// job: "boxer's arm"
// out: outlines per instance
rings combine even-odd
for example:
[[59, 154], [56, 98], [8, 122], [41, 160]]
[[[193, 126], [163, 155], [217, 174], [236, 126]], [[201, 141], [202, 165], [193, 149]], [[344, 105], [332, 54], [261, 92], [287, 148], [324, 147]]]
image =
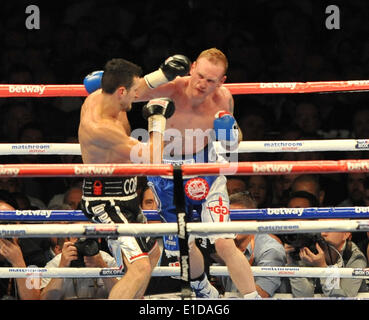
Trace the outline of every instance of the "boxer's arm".
[[[136, 163], [159, 163], [162, 161], [163, 143], [163, 136], [166, 124], [166, 119], [172, 116], [175, 108], [173, 102], [169, 99], [153, 99], [143, 107], [143, 117], [148, 120], [149, 139], [148, 143], [143, 143], [133, 137], [129, 136], [125, 130], [122, 130], [121, 126], [110, 120], [103, 120], [96, 123], [88, 122], [88, 128], [84, 128], [84, 133], [89, 135], [90, 144], [90, 148], [96, 147], [112, 154], [112, 158], [116, 159], [120, 162], [127, 163], [131, 162]], [[142, 131], [143, 138], [147, 131]]]
[[155, 98], [166, 97], [173, 98], [173, 95], [175, 91], [176, 85], [176, 81], [174, 80], [165, 84], [163, 84], [158, 87], [153, 89], [149, 87], [143, 78], [140, 79], [140, 84], [139, 84], [137, 97], [135, 98], [134, 102], [141, 102], [150, 100]]
[[[172, 98], [173, 93], [175, 89], [174, 81], [178, 76], [182, 77], [187, 75], [189, 73], [191, 65], [191, 61], [185, 56], [176, 54], [166, 59], [156, 71], [150, 73], [145, 75], [141, 81], [138, 92], [138, 96], [135, 101], [145, 101], [156, 98], [163, 97], [167, 97]], [[142, 80], [145, 82], [143, 84]]]
[[129, 136], [123, 129], [121, 125], [118, 125], [112, 121], [107, 120], [103, 120], [98, 123], [90, 123], [88, 128], [88, 132], [90, 144], [89, 144], [91, 149], [95, 147], [99, 149], [103, 149], [112, 154], [112, 158], [117, 159], [117, 162], [126, 163], [131, 162], [131, 150], [137, 145], [142, 145], [140, 149], [145, 149], [145, 144]]
[[[138, 98], [134, 101], [147, 101], [151, 99], [165, 96], [166, 97], [171, 97], [170, 90], [173, 90], [173, 87], [169, 86], [161, 90], [153, 90], [172, 81], [178, 76], [185, 76], [190, 72], [191, 62], [185, 55], [176, 54], [176, 55], [171, 56], [164, 61], [157, 70], [148, 74], [141, 78], [138, 90]], [[100, 88], [101, 88], [101, 82], [104, 72], [100, 70], [91, 73], [84, 78], [84, 85], [88, 93], [90, 94]]]

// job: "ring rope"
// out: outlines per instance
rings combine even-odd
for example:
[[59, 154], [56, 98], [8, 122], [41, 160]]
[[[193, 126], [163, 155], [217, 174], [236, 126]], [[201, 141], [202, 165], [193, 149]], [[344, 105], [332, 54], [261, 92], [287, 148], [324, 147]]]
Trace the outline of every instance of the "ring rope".
[[[80, 237], [138, 236], [146, 235], [147, 236], [157, 236], [178, 234], [178, 227], [177, 223], [148, 224], [137, 223], [123, 224], [115, 224], [22, 224], [16, 224], [0, 225], [0, 238], [16, 237], [20, 238], [41, 237], [63, 237], [67, 236]], [[325, 231], [330, 232], [344, 232], [369, 231], [369, 220], [334, 220], [330, 219], [319, 221], [314, 220], [284, 221], [269, 221], [265, 222], [261, 221], [233, 222], [216, 222], [186, 223], [187, 233], [202, 237], [206, 237], [210, 234], [237, 233], [243, 234], [250, 233], [280, 234], [289, 233], [313, 233]]]
[[[361, 160], [325, 160], [303, 161], [270, 161], [248, 162], [212, 163], [182, 164], [183, 176], [204, 175], [230, 175], [234, 174], [243, 175], [283, 175], [297, 173], [334, 173], [357, 172], [369, 172], [369, 160], [359, 159]], [[0, 177], [54, 177], [59, 176], [63, 177], [78, 176], [84, 177], [99, 176], [146, 176], [150, 175], [173, 176], [173, 166], [169, 164], [129, 164], [5, 164], [0, 166]]]
[[[346, 218], [350, 219], [363, 218], [369, 218], [369, 207], [360, 207], [319, 207], [297, 208], [273, 208], [251, 209], [230, 209], [230, 217], [232, 221], [243, 220], [270, 220], [299, 219], [331, 219]], [[89, 221], [81, 210], [0, 210], [0, 221], [85, 221]], [[160, 216], [156, 210], [142, 210], [148, 221], [160, 221]], [[199, 218], [198, 213], [194, 209], [192, 217]]]
[[[301, 93], [346, 92], [369, 91], [369, 80], [350, 80], [348, 81], [327, 81], [305, 82], [278, 82], [256, 83], [236, 83], [224, 84], [233, 95], [242, 94], [264, 94]], [[80, 84], [56, 85], [30, 84], [2, 84], [0, 87], [0, 97], [80, 97], [87, 96], [88, 94], [84, 86]]]
[[[24, 268], [16, 267], [0, 267], [0, 278], [27, 278], [31, 277], [36, 278], [89, 278], [112, 277], [119, 277], [125, 274], [120, 268], [75, 268], [71, 267], [65, 268], [48, 268], [28, 267]], [[310, 267], [293, 267], [271, 266], [250, 266], [254, 276], [271, 277], [300, 277], [321, 278], [332, 277], [369, 279], [369, 269], [365, 268], [332, 268]], [[180, 267], [155, 267], [151, 276], [161, 277], [168, 276], [180, 276]], [[210, 266], [209, 273], [214, 276], [229, 276], [227, 266]]]
[[[369, 139], [330, 139], [326, 140], [298, 140], [266, 141], [241, 141], [238, 147], [231, 152], [238, 153], [251, 153], [255, 152], [262, 153], [289, 152], [305, 152], [328, 151], [361, 151], [369, 150]], [[29, 143], [25, 144], [19, 143], [0, 143], [0, 155], [77, 155], [81, 155], [80, 145], [77, 143]], [[220, 142], [214, 142], [215, 151], [218, 153], [225, 153], [230, 152], [223, 148]]]
[[[232, 84], [228, 86], [232, 94], [263, 93], [298, 93], [319, 92], [342, 91], [369, 91], [369, 81], [353, 81], [301, 83], [280, 83]], [[300, 221], [290, 221], [286, 223], [274, 222], [263, 223], [258, 222], [251, 225], [243, 226], [239, 223], [235, 222], [231, 223], [233, 228], [236, 226], [241, 229], [237, 233], [282, 233], [291, 232], [295, 233], [304, 232], [311, 232], [315, 231], [319, 228], [325, 227], [324, 230], [333, 231], [347, 231], [351, 228], [353, 229], [349, 231], [369, 230], [369, 220], [364, 220], [360, 221], [305, 221], [304, 226], [301, 225]], [[29, 94], [34, 97], [49, 96], [58, 92], [58, 96], [62, 96], [64, 91], [65, 96], [86, 96], [87, 92], [82, 85], [76, 86], [53, 86], [31, 85], [5, 85], [0, 87], [0, 96], [28, 96]], [[353, 162], [335, 161], [335, 168], [332, 168], [332, 163], [325, 162], [323, 166], [323, 171], [320, 167], [317, 173], [332, 172], [343, 172], [340, 170], [347, 170], [351, 172], [363, 172], [368, 170], [368, 162], [357, 163], [358, 161]], [[112, 226], [110, 225], [85, 225], [82, 230], [84, 236], [94, 236], [98, 237], [103, 236], [116, 235], [126, 230], [121, 230], [123, 226], [117, 225]], [[12, 236], [23, 237], [27, 237], [31, 232], [47, 231], [41, 228], [46, 227], [50, 233], [50, 225], [40, 225], [22, 226], [16, 225], [14, 227], [19, 229], [12, 229], [13, 226], [9, 225], [0, 230], [1, 236], [6, 237]], [[259, 173], [266, 169], [268, 174], [279, 174], [280, 170], [284, 171], [282, 166], [290, 166], [284, 168], [289, 172], [300, 169], [296, 164], [286, 163], [269, 163], [267, 164], [254, 164], [252, 168], [252, 172], [246, 167], [241, 169], [248, 173]], [[116, 173], [115, 168], [104, 168], [97, 166], [88, 169], [74, 166], [74, 175], [81, 171], [88, 176], [96, 174], [96, 169], [100, 171], [97, 175], [110, 175], [109, 171]], [[212, 227], [220, 227], [213, 223], [201, 223], [201, 229], [196, 231], [196, 224], [190, 223], [187, 226], [187, 232], [199, 235], [205, 232], [206, 235], [212, 232]], [[258, 267], [273, 273], [277, 272], [279, 277], [286, 275], [290, 277], [292, 272], [294, 276], [303, 268], [294, 268], [270, 267]], [[334, 276], [344, 271], [342, 267], [337, 270], [322, 268], [309, 268], [316, 273], [320, 271], [326, 275], [329, 271], [334, 272]], [[67, 231], [68, 235], [73, 235], [73, 230], [76, 232], [79, 226], [73, 225], [72, 226], [62, 225], [63, 231]], [[316, 170], [315, 166], [321, 165], [323, 161], [319, 161], [320, 164], [310, 162], [303, 164], [311, 170]], [[226, 232], [229, 223], [221, 223], [221, 230], [214, 228], [213, 232]], [[129, 234], [136, 235], [141, 230], [135, 230], [136, 226], [133, 224], [123, 227], [130, 227]], [[281, 145], [283, 150], [290, 151], [299, 150], [294, 146], [285, 145]], [[24, 167], [23, 171], [19, 170], [15, 175], [25, 176], [28, 172]], [[4, 166], [1, 167], [0, 172], [11, 172], [11, 168]], [[164, 226], [169, 228], [171, 224], [164, 224], [159, 227], [155, 225], [155, 229], [160, 229]], [[350, 277], [356, 275], [355, 270], [351, 269], [349, 272]], [[227, 171], [227, 167], [219, 167], [219, 164], [217, 170]], [[259, 276], [254, 266], [252, 269], [254, 276]], [[86, 275], [87, 268], [77, 270]], [[359, 275], [366, 274], [366, 270], [361, 268]], [[183, 174], [190, 174], [185, 170], [186, 166], [183, 166]], [[150, 225], [139, 225], [149, 230]], [[58, 175], [64, 175], [65, 171], [59, 171]], [[144, 230], [145, 235], [151, 235], [151, 233]], [[52, 231], [52, 236], [56, 236], [59, 234]], [[329, 222], [329, 228], [323, 224]], [[14, 274], [5, 276], [14, 278]], [[54, 230], [57, 225], [52, 225], [52, 229]], [[99, 270], [98, 278], [103, 271]], [[169, 169], [169, 173], [173, 174], [173, 170]], [[252, 226], [256, 230], [249, 231]], [[188, 171], [195, 169], [187, 167]], [[167, 229], [164, 234], [170, 234]], [[199, 166], [194, 166], [197, 170], [199, 170]], [[338, 151], [336, 146], [333, 151]], [[73, 271], [70, 267], [67, 271]], [[269, 152], [276, 152], [275, 149]], [[207, 167], [206, 169], [216, 169]], [[173, 227], [178, 227], [175, 223]], [[175, 229], [175, 234], [179, 231]], [[60, 272], [61, 268], [56, 268]], [[40, 235], [45, 237], [45, 234]], [[157, 174], [164, 175], [159, 173], [154, 173]], [[344, 224], [338, 222], [344, 222]], [[39, 172], [41, 171], [33, 170]], [[307, 277], [307, 275], [302, 276]]]

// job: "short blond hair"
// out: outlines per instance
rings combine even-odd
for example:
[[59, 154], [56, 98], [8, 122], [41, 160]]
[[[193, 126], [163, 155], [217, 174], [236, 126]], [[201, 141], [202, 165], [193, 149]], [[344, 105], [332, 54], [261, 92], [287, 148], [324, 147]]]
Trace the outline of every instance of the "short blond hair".
[[201, 58], [205, 58], [214, 64], [216, 64], [216, 65], [220, 63], [224, 65], [224, 73], [225, 75], [228, 69], [228, 62], [227, 58], [224, 53], [220, 50], [216, 48], [211, 48], [201, 52], [197, 58], [197, 60]]

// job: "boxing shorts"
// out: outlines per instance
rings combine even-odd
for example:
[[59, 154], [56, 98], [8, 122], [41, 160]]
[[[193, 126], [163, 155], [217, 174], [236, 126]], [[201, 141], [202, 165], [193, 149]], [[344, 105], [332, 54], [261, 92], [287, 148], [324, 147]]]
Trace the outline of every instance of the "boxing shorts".
[[[83, 193], [81, 203], [82, 211], [89, 220], [95, 223], [146, 223], [146, 219], [140, 208], [137, 192], [137, 177], [108, 178], [101, 177], [97, 178], [84, 178], [82, 189]], [[156, 240], [149, 237], [120, 236], [115, 238], [108, 237], [108, 244], [111, 251], [117, 261], [118, 266], [122, 267], [123, 263], [120, 251], [122, 250], [129, 262], [148, 256], [156, 244]]]
[[[229, 199], [226, 185], [227, 179], [223, 174], [219, 176], [198, 176], [184, 177], [183, 183], [187, 218], [188, 222], [230, 222]], [[177, 222], [177, 217], [176, 208], [173, 202], [174, 192], [174, 183], [171, 177], [150, 176], [148, 179], [148, 184], [152, 190], [156, 198], [158, 205], [158, 212], [162, 222]], [[163, 236], [163, 246], [168, 259], [179, 256], [179, 248], [177, 236], [173, 235]], [[207, 149], [203, 149], [201, 156], [197, 154], [184, 158], [179, 159], [164, 157], [163, 163], [178, 164], [187, 164], [194, 163], [200, 159], [203, 162], [208, 162]], [[219, 238], [236, 238], [234, 233], [219, 234], [211, 235], [207, 237], [212, 245]], [[194, 237], [190, 235], [189, 242], [194, 241]]]

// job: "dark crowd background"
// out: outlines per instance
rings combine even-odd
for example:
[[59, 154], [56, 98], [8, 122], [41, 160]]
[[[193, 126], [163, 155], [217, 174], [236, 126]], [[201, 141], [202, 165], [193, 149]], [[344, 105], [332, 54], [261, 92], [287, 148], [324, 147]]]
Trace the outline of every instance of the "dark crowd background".
[[[369, 58], [369, 3], [363, 0], [348, 1], [336, 0], [332, 2], [303, 0], [293, 1], [284, 0], [224, 1], [193, 0], [127, 1], [67, 1], [28, 1], [2, 2], [0, 12], [0, 79], [2, 83], [47, 84], [81, 84], [86, 74], [101, 69], [110, 58], [121, 57], [141, 65], [145, 73], [154, 71], [169, 56], [177, 53], [186, 54], [193, 62], [202, 50], [212, 47], [220, 48], [230, 60], [227, 83], [356, 80], [368, 80]], [[235, 115], [244, 133], [244, 140], [287, 140], [369, 138], [368, 92], [316, 94], [235, 95]], [[0, 100], [1, 116], [0, 141], [5, 143], [28, 142], [78, 142], [77, 135], [80, 108], [85, 98], [5, 98]], [[303, 153], [240, 154], [239, 161], [344, 159], [353, 158], [367, 158], [366, 152], [309, 152]], [[16, 189], [47, 204], [55, 194], [63, 193], [74, 183], [73, 179], [44, 179], [24, 179]], [[346, 175], [326, 175], [322, 180], [327, 193], [326, 204], [335, 205], [347, 198]], [[56, 156], [1, 156], [1, 163], [58, 163], [81, 162], [80, 157]], [[40, 10], [40, 29], [28, 30], [25, 25], [27, 5], [38, 5]], [[332, 4], [340, 8], [340, 30], [326, 29], [326, 7]], [[140, 113], [141, 104], [137, 103], [129, 114], [132, 129], [147, 126]]]

